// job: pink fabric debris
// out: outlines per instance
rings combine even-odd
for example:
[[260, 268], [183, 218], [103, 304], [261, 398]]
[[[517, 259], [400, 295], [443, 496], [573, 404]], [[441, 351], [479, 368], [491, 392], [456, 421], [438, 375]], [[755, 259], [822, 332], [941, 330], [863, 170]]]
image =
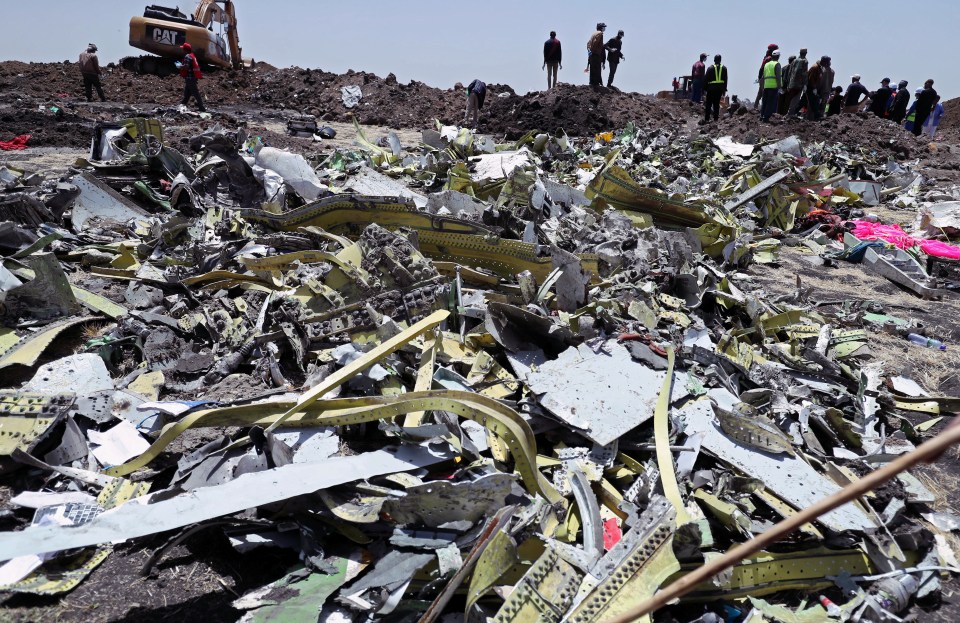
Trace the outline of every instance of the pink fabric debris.
[[886, 225], [860, 220], [854, 220], [852, 234], [862, 240], [881, 240], [891, 244], [901, 249], [909, 249], [918, 246], [925, 254], [952, 259], [960, 259], [960, 247], [936, 240], [930, 240], [914, 237], [907, 234], [897, 225]]

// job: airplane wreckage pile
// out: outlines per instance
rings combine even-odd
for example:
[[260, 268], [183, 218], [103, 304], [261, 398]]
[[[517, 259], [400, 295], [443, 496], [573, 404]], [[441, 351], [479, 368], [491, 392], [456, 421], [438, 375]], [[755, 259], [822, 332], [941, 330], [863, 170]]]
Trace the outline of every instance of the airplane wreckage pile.
[[[802, 246], [822, 262], [856, 261], [919, 297], [950, 297], [960, 272], [942, 235], [954, 231], [960, 192], [931, 191], [911, 167], [825, 143], [802, 145], [794, 138], [759, 146], [634, 127], [584, 140], [533, 132], [508, 145], [450, 125], [423, 132], [421, 145], [405, 148], [393, 134], [312, 161], [220, 127], [191, 138], [189, 157], [165, 144], [159, 120], [137, 117], [97, 128], [89, 158], [59, 181], [9, 167], [0, 168], [0, 287], [6, 328], [0, 329], [0, 467], [9, 490], [0, 542], [2, 591], [56, 596], [75, 588], [124, 541], [149, 543], [148, 575], [176, 545], [216, 534], [253, 559], [270, 547], [293, 551], [287, 574], [232, 601], [241, 621], [391, 621], [602, 622], [621, 614], [684, 574], [907, 451], [935, 421], [960, 409], [960, 400], [928, 393], [910, 377], [882, 374], [868, 347], [875, 332], [923, 333], [885, 310], [765, 295], [746, 270], [753, 263], [775, 263], [780, 245]], [[891, 484], [810, 523], [770, 550], [750, 557], [652, 616], [657, 621], [900, 621], [915, 601], [936, 600], [942, 578], [957, 565], [947, 537], [960, 518], [930, 511], [933, 493], [906, 473]], [[891, 235], [868, 212], [878, 201], [918, 209], [932, 235]]]

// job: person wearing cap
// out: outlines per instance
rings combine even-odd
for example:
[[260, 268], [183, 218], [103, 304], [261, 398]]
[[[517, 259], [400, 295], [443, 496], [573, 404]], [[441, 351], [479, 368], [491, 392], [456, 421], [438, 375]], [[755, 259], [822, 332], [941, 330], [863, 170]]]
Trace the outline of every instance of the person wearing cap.
[[907, 88], [908, 84], [907, 80], [901, 80], [898, 84], [898, 88], [892, 104], [890, 108], [890, 114], [889, 118], [898, 124], [903, 122], [910, 100], [909, 92]]
[[80, 54], [78, 63], [80, 71], [82, 75], [86, 98], [88, 102], [92, 102], [92, 90], [95, 87], [101, 102], [106, 101], [100, 78], [101, 70], [96, 52], [98, 49], [95, 44], [89, 43], [84, 53]]
[[186, 106], [192, 96], [195, 100], [201, 113], [206, 111], [198, 85], [198, 80], [202, 78], [200, 67], [196, 57], [193, 53], [191, 44], [185, 43], [181, 46], [185, 54], [183, 59], [178, 65], [180, 76], [185, 79], [182, 105]]
[[777, 109], [779, 94], [782, 87], [782, 73], [779, 61], [780, 53], [778, 49], [771, 52], [771, 59], [764, 66], [762, 74], [763, 97], [761, 113], [761, 122], [768, 122]]
[[871, 96], [871, 103], [869, 107], [870, 112], [881, 118], [885, 118], [889, 107], [890, 98], [894, 90], [890, 86], [890, 78], [885, 78], [881, 82], [881, 86]]
[[607, 87], [612, 87], [614, 78], [619, 62], [625, 58], [622, 52], [622, 40], [624, 36], [624, 30], [619, 30], [617, 36], [608, 40], [605, 46], [609, 68]]
[[728, 85], [728, 75], [727, 68], [722, 65], [722, 56], [718, 54], [714, 56], [714, 64], [706, 69], [704, 77], [706, 98], [705, 97], [704, 116], [704, 122], [709, 122], [712, 113], [714, 121], [719, 121], [720, 106], [721, 100], [727, 91]]
[[799, 57], [794, 61], [789, 79], [786, 83], [787, 92], [786, 97], [789, 102], [787, 113], [792, 116], [798, 115], [802, 102], [802, 96], [807, 80], [809, 69], [809, 63], [807, 57], [807, 48], [800, 48]]
[[562, 51], [561, 42], [557, 39], [555, 31], [551, 31], [549, 38], [544, 44], [543, 51], [543, 67], [547, 72], [548, 90], [556, 87], [557, 79], [558, 69], [562, 68]]
[[[914, 133], [915, 127], [922, 128], [922, 126], [915, 124], [917, 115], [916, 111], [920, 95], [923, 93], [924, 88], [917, 88], [915, 91], [915, 98], [913, 102], [910, 106], [907, 112], [904, 123], [904, 129], [909, 132]], [[914, 134], [919, 136], [919, 131]]]
[[601, 22], [596, 25], [596, 30], [588, 41], [587, 47], [588, 51], [589, 82], [591, 86], [603, 86], [602, 72], [606, 64], [606, 59], [603, 36], [606, 28], [606, 24]]
[[855, 73], [851, 78], [851, 84], [846, 88], [843, 113], [854, 113], [859, 111], [863, 102], [865, 102], [869, 95], [869, 91], [864, 85], [860, 83], [861, 76]]
[[754, 109], [758, 108], [763, 94], [763, 68], [770, 60], [772, 51], [780, 49], [777, 44], [772, 43], [768, 45], [759, 70], [757, 82], [758, 84], [758, 92], [754, 104]]
[[606, 59], [603, 36], [607, 25], [603, 23], [597, 23], [597, 29], [589, 39], [587, 45], [588, 52], [589, 82], [590, 86], [603, 86], [602, 70], [605, 66]]
[[704, 77], [706, 68], [704, 62], [707, 57], [707, 53], [701, 53], [698, 61], [693, 64], [691, 71], [692, 87], [691, 98], [691, 102], [696, 103], [700, 103], [703, 91]]
[[913, 129], [914, 136], [919, 136], [922, 130], [924, 124], [931, 113], [939, 98], [937, 93], [933, 86], [934, 82], [931, 78], [925, 81], [922, 92], [917, 96], [915, 113], [916, 117]]
[[782, 82], [783, 86], [781, 89], [778, 100], [778, 108], [777, 113], [781, 115], [786, 115], [789, 110], [789, 99], [787, 96], [787, 89], [791, 79], [792, 73], [797, 57], [795, 54], [788, 57], [788, 63], [783, 69], [783, 77]]

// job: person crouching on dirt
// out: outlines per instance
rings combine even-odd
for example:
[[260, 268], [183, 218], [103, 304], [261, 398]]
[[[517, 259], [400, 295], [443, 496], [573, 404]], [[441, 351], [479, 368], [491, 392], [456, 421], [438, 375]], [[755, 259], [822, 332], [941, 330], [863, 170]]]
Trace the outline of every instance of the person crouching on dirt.
[[843, 89], [841, 86], [835, 86], [828, 102], [827, 116], [831, 116], [841, 114], [844, 102]]
[[178, 65], [180, 76], [185, 79], [182, 105], [186, 106], [192, 96], [195, 100], [201, 113], [206, 111], [198, 86], [198, 80], [203, 77], [196, 57], [192, 52], [192, 47], [190, 43], [185, 43], [181, 46], [185, 53], [185, 57]]
[[101, 69], [99, 65], [98, 57], [96, 53], [98, 49], [96, 45], [91, 43], [87, 47], [85, 52], [80, 54], [78, 63], [82, 75], [86, 98], [88, 102], [92, 102], [92, 91], [95, 86], [98, 95], [101, 101], [105, 102], [106, 100], [100, 79]]
[[486, 87], [485, 83], [475, 78], [467, 87], [467, 104], [464, 121], [465, 126], [468, 122], [472, 113], [473, 118], [471, 127], [476, 129], [479, 121], [479, 111], [483, 105], [486, 93]]

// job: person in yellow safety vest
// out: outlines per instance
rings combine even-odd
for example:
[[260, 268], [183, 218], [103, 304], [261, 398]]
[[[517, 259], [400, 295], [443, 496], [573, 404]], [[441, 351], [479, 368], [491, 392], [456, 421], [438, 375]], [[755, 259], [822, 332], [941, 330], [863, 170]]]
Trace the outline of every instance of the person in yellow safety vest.
[[728, 75], [727, 68], [721, 64], [722, 56], [718, 54], [714, 56], [714, 64], [706, 69], [704, 78], [705, 82], [706, 97], [704, 111], [704, 123], [709, 123], [712, 112], [714, 121], [718, 121], [719, 117], [720, 103], [727, 90], [728, 80]]
[[774, 50], [771, 54], [771, 60], [766, 63], [763, 68], [763, 92], [761, 114], [761, 122], [768, 122], [777, 109], [779, 95], [782, 85], [781, 67], [779, 62], [780, 50]]

